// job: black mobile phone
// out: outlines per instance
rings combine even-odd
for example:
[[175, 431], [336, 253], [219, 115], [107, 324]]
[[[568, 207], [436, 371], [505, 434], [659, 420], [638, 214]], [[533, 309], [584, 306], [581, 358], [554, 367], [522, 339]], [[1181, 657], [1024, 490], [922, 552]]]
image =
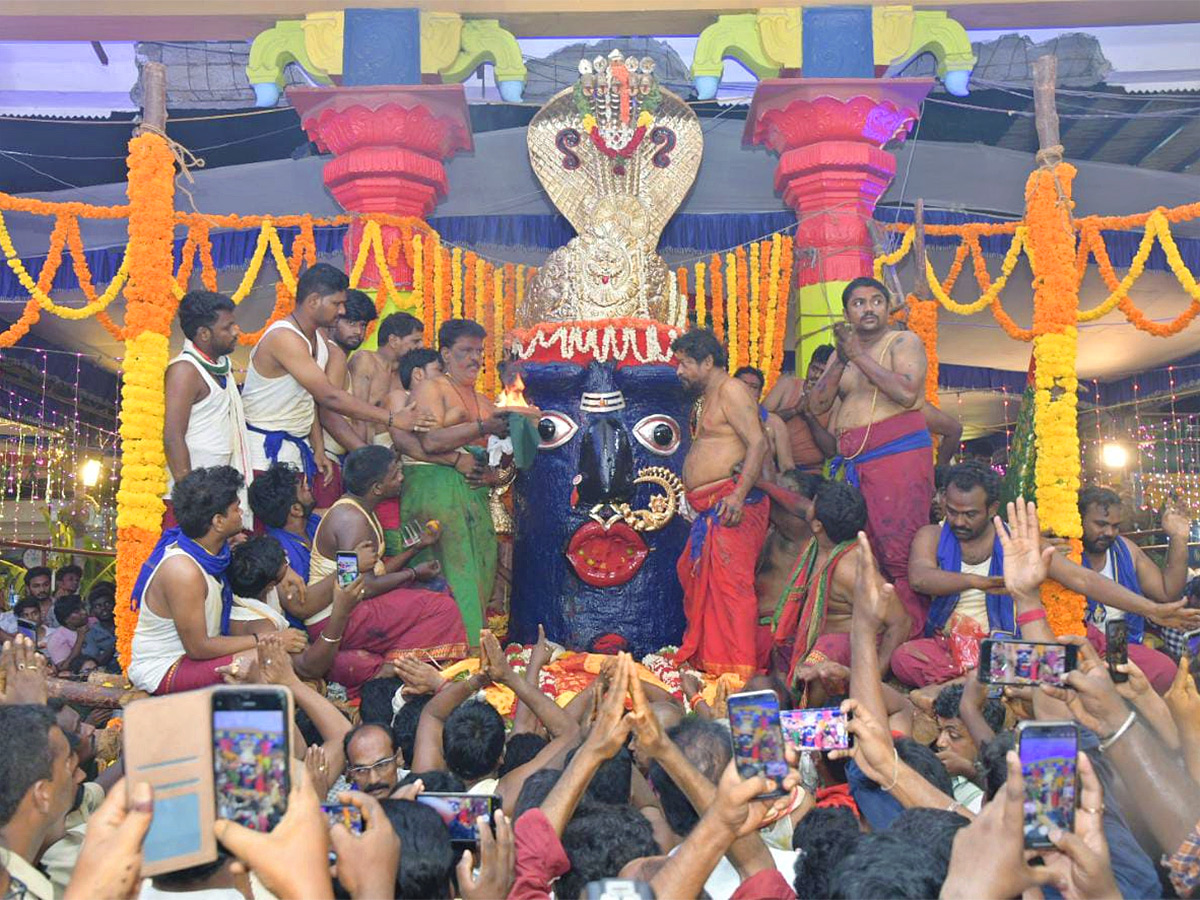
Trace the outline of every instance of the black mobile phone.
[[417, 796], [416, 800], [438, 812], [450, 833], [452, 844], [457, 847], [469, 847], [479, 843], [479, 819], [494, 829], [494, 814], [502, 805], [499, 797], [492, 795], [476, 795], [464, 793], [448, 793], [426, 792]]
[[781, 727], [779, 701], [775, 693], [770, 690], [735, 694], [728, 697], [728, 705], [733, 755], [739, 775], [745, 780], [761, 774], [775, 780], [780, 787], [761, 796], [766, 797], [782, 796], [782, 781], [788, 772]]
[[1073, 831], [1077, 798], [1077, 778], [1076, 761], [1079, 748], [1079, 730], [1075, 722], [1039, 722], [1028, 720], [1018, 724], [1018, 748], [1025, 788], [1024, 817], [1024, 835], [1026, 848], [1047, 848], [1053, 846], [1048, 835], [1053, 827], [1066, 832]]
[[1069, 644], [1048, 643], [1014, 640], [998, 640], [986, 639], [981, 641], [978, 674], [979, 680], [985, 683], [1008, 685], [1064, 684], [1067, 673], [1075, 669], [1077, 662], [1077, 646]]
[[336, 557], [337, 584], [343, 588], [347, 587], [357, 579], [359, 575], [357, 556], [354, 552], [342, 552], [338, 551]]
[[1105, 631], [1106, 635], [1106, 660], [1110, 676], [1114, 683], [1123, 683], [1128, 681], [1128, 673], [1118, 670], [1117, 666], [1122, 665], [1128, 662], [1128, 622], [1124, 619], [1109, 619], [1106, 623]]
[[291, 694], [285, 688], [265, 687], [218, 688], [212, 695], [212, 728], [214, 783], [218, 818], [225, 818], [257, 831], [271, 831], [286, 812], [290, 783]]
[[844, 750], [852, 746], [853, 736], [848, 730], [849, 715], [836, 707], [783, 710], [780, 714], [781, 727], [786, 740], [797, 750], [826, 752], [837, 749]]

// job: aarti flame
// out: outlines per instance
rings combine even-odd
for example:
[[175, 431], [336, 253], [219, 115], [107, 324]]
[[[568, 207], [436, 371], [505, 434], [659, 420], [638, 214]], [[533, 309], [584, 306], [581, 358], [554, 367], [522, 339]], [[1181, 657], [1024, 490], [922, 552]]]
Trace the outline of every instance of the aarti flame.
[[510, 384], [506, 385], [501, 391], [497, 397], [495, 404], [496, 408], [515, 407], [523, 407], [528, 408], [529, 405], [524, 395], [525, 386], [521, 374], [517, 373]]

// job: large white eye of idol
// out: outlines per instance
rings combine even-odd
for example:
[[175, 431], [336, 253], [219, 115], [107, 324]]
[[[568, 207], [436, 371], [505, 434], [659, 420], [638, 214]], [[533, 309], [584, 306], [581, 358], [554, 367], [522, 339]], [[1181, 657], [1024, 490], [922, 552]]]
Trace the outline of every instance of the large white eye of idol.
[[633, 434], [640, 444], [652, 453], [662, 456], [669, 456], [678, 449], [681, 439], [681, 430], [677, 422], [669, 416], [661, 414], [655, 414], [643, 418], [632, 427]]
[[579, 427], [575, 421], [565, 414], [557, 411], [545, 411], [537, 426], [538, 433], [541, 440], [539, 449], [546, 450], [558, 448], [568, 442], [576, 433]]

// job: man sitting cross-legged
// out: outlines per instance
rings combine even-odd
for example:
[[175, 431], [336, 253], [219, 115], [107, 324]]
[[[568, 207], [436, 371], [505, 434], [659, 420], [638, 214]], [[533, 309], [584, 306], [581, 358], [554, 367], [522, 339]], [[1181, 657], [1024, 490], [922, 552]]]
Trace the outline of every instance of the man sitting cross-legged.
[[219, 668], [232, 662], [233, 654], [253, 650], [258, 638], [253, 635], [231, 636], [228, 631], [233, 597], [225, 574], [230, 560], [229, 538], [243, 530], [239, 494], [244, 482], [241, 473], [227, 465], [193, 469], [176, 484], [173, 493], [178, 528], [166, 530], [143, 567], [132, 592], [133, 603], [141, 607], [133, 638], [128, 677], [136, 688], [155, 694], [179, 692], [221, 683]]
[[363, 682], [379, 673], [387, 654], [408, 649], [440, 659], [458, 659], [466, 655], [466, 633], [453, 596], [413, 586], [414, 582], [435, 578], [441, 570], [436, 561], [409, 568], [403, 556], [377, 561], [371, 570], [360, 572], [364, 579], [364, 599], [351, 614], [344, 633], [331, 628], [332, 598], [325, 600], [312, 589], [336, 574], [338, 552], [355, 553], [363, 541], [372, 541], [377, 556], [384, 551], [384, 535], [374, 510], [381, 501], [398, 496], [403, 478], [398, 460], [390, 449], [372, 444], [349, 453], [343, 467], [343, 479], [347, 493], [330, 508], [316, 530], [312, 545], [309, 579], [310, 591], [303, 610], [292, 608], [294, 614], [303, 614], [311, 639], [341, 644], [328, 676], [355, 692]]
[[[923, 637], [905, 643], [894, 654], [891, 666], [896, 677], [909, 686], [922, 687], [940, 684], [961, 676], [969, 656], [953, 650], [950, 637], [957, 634], [965, 644], [997, 631], [1019, 635], [1023, 624], [1003, 586], [1004, 557], [1000, 538], [993, 523], [999, 507], [999, 477], [988, 467], [967, 462], [953, 467], [948, 471], [945, 498], [946, 523], [923, 527], [914, 539], [909, 566], [909, 581], [913, 588], [933, 597]], [[1128, 590], [1119, 584], [1056, 553], [1048, 565], [1051, 579], [1098, 602], [1170, 626], [1196, 627], [1200, 611], [1184, 609], [1184, 602], [1159, 603]], [[1146, 673], [1164, 673], [1150, 679], [1163, 691], [1175, 668], [1164, 654], [1130, 640], [1129, 656]]]
[[[854, 553], [858, 533], [866, 527], [867, 517], [866, 503], [857, 489], [843, 482], [826, 482], [819, 487], [808, 515], [809, 524], [814, 536], [798, 561], [776, 611], [776, 649], [785, 653], [788, 683], [793, 683], [799, 667], [829, 659], [848, 667], [850, 663], [849, 627], [855, 599], [857, 558]], [[879, 648], [880, 666], [885, 672], [893, 652], [909, 633], [910, 618], [890, 591]]]

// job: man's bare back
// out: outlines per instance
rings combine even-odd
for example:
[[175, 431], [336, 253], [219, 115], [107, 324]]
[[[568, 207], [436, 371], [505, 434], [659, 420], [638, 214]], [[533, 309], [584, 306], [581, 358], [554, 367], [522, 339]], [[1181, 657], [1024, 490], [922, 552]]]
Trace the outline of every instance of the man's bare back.
[[[777, 528], [772, 528], [768, 533], [759, 561], [755, 577], [755, 588], [758, 599], [758, 613], [760, 617], [773, 616], [779, 600], [787, 586], [797, 561], [809, 538], [795, 540]], [[774, 520], [774, 508], [771, 515]]]
[[731, 477], [745, 458], [747, 447], [734, 426], [731, 413], [735, 416], [740, 412], [743, 419], [748, 415], [758, 422], [756, 404], [742, 385], [734, 379], [726, 376], [714, 390], [706, 391], [698, 405], [696, 433], [684, 463], [683, 473], [684, 483], [688, 490], [696, 490]]

